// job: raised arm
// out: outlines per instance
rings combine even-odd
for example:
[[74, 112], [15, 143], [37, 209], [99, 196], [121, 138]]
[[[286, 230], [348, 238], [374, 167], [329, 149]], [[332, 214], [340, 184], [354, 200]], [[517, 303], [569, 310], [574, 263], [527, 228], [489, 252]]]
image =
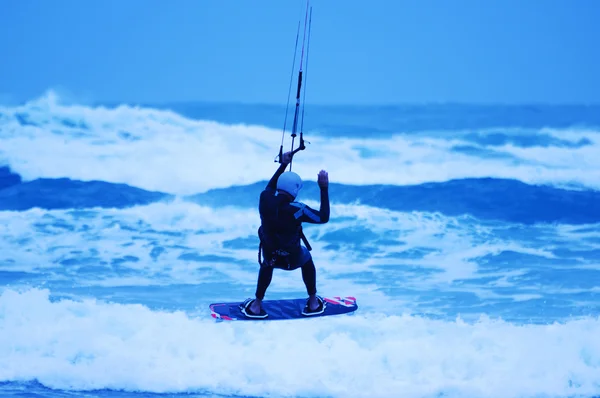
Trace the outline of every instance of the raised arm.
[[291, 204], [294, 205], [300, 209], [295, 214], [296, 219], [302, 222], [317, 224], [324, 224], [328, 222], [330, 217], [330, 206], [328, 192], [328, 173], [322, 169], [318, 176], [318, 182], [320, 190], [320, 208], [318, 211], [302, 203], [294, 202]]
[[268, 189], [275, 190], [277, 185], [277, 181], [279, 177], [283, 173], [290, 162], [292, 157], [291, 152], [287, 152], [283, 154], [282, 158], [282, 162], [279, 167], [274, 174], [267, 184], [266, 189]]

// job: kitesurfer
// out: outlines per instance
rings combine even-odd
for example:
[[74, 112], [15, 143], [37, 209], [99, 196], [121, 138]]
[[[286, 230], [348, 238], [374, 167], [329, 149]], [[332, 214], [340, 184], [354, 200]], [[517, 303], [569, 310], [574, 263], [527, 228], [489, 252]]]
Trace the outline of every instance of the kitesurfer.
[[[285, 170], [292, 159], [293, 152], [286, 152], [281, 158], [281, 164], [260, 195], [259, 206], [261, 225], [258, 231], [260, 241], [259, 254], [259, 271], [255, 299], [247, 299], [242, 306], [242, 311], [247, 317], [256, 318], [265, 318], [269, 316], [261, 306], [267, 289], [271, 282], [274, 268], [286, 270], [295, 270], [301, 267], [302, 277], [308, 294], [308, 298], [302, 314], [308, 316], [323, 313], [325, 305], [323, 299], [317, 295], [316, 282], [316, 269], [310, 252], [305, 246], [301, 245], [301, 240], [310, 247], [302, 232], [302, 223], [324, 224], [329, 221], [330, 213], [328, 190], [328, 173], [322, 169], [318, 174], [318, 183], [320, 190], [320, 207], [318, 211], [301, 202], [296, 201], [297, 195], [303, 185], [302, 180], [298, 174]], [[261, 250], [265, 260], [261, 261]]]

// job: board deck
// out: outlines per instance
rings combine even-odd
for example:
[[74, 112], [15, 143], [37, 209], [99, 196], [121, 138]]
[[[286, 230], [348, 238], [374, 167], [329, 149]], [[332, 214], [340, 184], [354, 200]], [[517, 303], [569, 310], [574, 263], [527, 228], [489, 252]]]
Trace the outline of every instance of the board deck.
[[241, 311], [241, 305], [244, 301], [217, 303], [210, 304], [211, 316], [219, 321], [247, 320], [256, 321], [284, 320], [306, 318], [311, 318], [336, 315], [351, 313], [357, 310], [356, 298], [351, 296], [342, 297], [338, 296], [331, 297], [323, 297], [325, 304], [325, 310], [322, 314], [307, 316], [302, 315], [302, 311], [306, 303], [306, 298], [267, 300], [263, 300], [263, 309], [270, 315], [266, 318], [258, 319], [246, 317]]

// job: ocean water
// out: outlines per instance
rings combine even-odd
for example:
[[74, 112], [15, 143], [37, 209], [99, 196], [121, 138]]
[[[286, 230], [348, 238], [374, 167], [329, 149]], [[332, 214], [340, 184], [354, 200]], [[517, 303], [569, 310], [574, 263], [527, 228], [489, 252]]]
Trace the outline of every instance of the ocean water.
[[[284, 106], [190, 103], [173, 104], [68, 104], [51, 92], [19, 106], [0, 106], [0, 396], [42, 397], [600, 397], [600, 106], [482, 106], [429, 104], [396, 106], [306, 106], [304, 134], [308, 147], [294, 158], [293, 169], [307, 181], [299, 199], [318, 208], [317, 172], [324, 168], [330, 175], [331, 219], [328, 224], [304, 226], [315, 259], [319, 295], [355, 295], [360, 308], [353, 315], [277, 322], [214, 322], [208, 308], [209, 303], [253, 297], [257, 274], [258, 194], [276, 169], [285, 111]], [[267, 299], [306, 296], [300, 272], [275, 272]], [[286, 149], [292, 144], [286, 132]]]

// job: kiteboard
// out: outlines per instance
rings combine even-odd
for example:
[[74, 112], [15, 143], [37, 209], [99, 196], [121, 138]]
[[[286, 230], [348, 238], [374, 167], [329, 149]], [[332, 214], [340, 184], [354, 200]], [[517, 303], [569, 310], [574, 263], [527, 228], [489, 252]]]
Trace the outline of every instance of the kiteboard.
[[306, 298], [279, 299], [273, 300], [265, 300], [261, 303], [268, 316], [265, 318], [250, 318], [245, 316], [241, 310], [244, 302], [226, 302], [210, 304], [211, 316], [218, 321], [250, 320], [255, 321], [285, 320], [320, 317], [338, 315], [351, 313], [357, 310], [357, 302], [355, 297], [349, 296], [344, 297], [339, 296], [323, 297], [325, 308], [322, 313], [308, 316], [301, 313], [306, 303]]

